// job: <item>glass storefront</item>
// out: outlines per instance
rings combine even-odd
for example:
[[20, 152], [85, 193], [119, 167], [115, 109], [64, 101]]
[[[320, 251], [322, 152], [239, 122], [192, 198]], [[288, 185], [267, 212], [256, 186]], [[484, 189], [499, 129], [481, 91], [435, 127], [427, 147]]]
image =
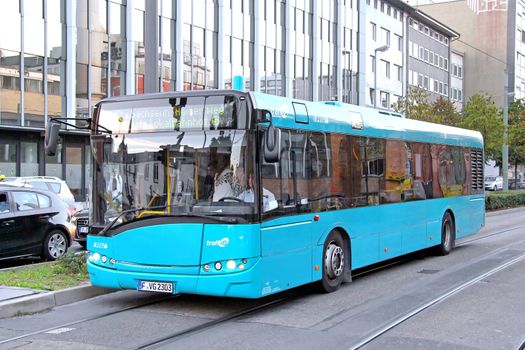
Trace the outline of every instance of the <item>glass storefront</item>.
[[16, 148], [16, 143], [13, 141], [5, 141], [0, 144], [0, 174], [7, 177], [11, 177], [16, 176], [17, 153]]
[[82, 152], [83, 146], [66, 145], [66, 150], [65, 154], [66, 158], [66, 162], [65, 166], [66, 174], [65, 179], [71, 191], [75, 197], [80, 197], [82, 193]]
[[20, 175], [23, 176], [34, 176], [39, 175], [38, 153], [39, 146], [38, 141], [22, 141], [20, 144], [20, 154], [21, 158]]

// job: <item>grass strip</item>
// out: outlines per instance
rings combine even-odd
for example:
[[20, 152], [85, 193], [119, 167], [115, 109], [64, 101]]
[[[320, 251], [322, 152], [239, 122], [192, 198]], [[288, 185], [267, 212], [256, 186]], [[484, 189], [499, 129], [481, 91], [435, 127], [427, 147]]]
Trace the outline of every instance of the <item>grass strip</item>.
[[72, 254], [67, 254], [51, 264], [42, 264], [28, 265], [18, 268], [0, 272], [0, 285], [7, 286], [28, 288], [40, 290], [44, 290], [53, 291], [78, 286], [88, 281], [88, 277], [86, 267], [85, 256], [76, 256]]

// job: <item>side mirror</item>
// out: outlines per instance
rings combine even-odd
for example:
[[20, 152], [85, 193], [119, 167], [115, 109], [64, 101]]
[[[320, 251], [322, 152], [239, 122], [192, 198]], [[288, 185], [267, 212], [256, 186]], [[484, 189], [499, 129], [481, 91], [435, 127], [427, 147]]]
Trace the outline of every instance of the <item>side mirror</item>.
[[46, 128], [44, 144], [45, 148], [45, 151], [48, 156], [54, 156], [56, 153], [56, 151], [58, 143], [59, 136], [60, 124], [50, 120]]
[[274, 163], [279, 162], [280, 158], [281, 133], [282, 131], [272, 125], [269, 126], [264, 135], [263, 149], [264, 159], [268, 163]]

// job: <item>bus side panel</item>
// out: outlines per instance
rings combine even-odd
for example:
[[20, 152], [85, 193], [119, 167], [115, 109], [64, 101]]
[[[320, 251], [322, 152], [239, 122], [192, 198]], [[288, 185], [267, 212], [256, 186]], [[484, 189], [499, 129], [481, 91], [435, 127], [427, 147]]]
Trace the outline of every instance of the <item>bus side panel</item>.
[[273, 220], [263, 222], [261, 226], [261, 254], [263, 263], [262, 272], [262, 295], [273, 293], [307, 283], [312, 280], [312, 261], [311, 257], [312, 253], [312, 219], [313, 215], [298, 215], [296, 216], [283, 217]]
[[462, 231], [457, 233], [457, 238], [463, 237], [477, 233], [485, 224], [485, 200], [484, 196], [473, 196], [468, 199], [468, 217], [470, 218], [468, 227], [465, 227]]

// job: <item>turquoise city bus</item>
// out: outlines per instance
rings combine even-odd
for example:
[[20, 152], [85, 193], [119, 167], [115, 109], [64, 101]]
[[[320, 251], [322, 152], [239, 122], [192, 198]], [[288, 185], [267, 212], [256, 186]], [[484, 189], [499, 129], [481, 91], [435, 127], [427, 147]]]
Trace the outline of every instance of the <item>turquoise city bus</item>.
[[446, 256], [453, 248], [455, 239], [477, 233], [484, 224], [483, 142], [479, 132], [411, 120], [390, 112], [334, 102], [310, 102], [258, 93], [229, 90], [209, 90], [108, 98], [97, 105], [91, 124], [92, 170], [92, 194], [90, 198], [90, 234], [87, 241], [89, 277], [94, 286], [172, 293], [185, 293], [248, 298], [257, 298], [313, 282], [326, 292], [335, 291], [343, 282], [351, 280], [353, 270], [429, 247]]

